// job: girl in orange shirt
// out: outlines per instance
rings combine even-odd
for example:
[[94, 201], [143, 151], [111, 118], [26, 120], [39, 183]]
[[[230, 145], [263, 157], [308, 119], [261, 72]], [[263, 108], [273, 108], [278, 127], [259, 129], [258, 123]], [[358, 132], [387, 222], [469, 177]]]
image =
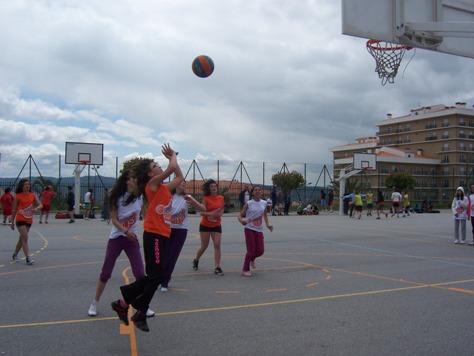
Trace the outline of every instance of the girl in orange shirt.
[[16, 224], [19, 234], [19, 238], [14, 251], [12, 258], [15, 261], [19, 261], [17, 255], [22, 248], [26, 258], [26, 264], [31, 265], [35, 262], [29, 257], [28, 244], [28, 234], [33, 222], [33, 213], [41, 209], [42, 205], [35, 193], [31, 192], [31, 186], [29, 180], [25, 179], [21, 179], [18, 184], [15, 193], [16, 193], [13, 204], [11, 229], [14, 230], [15, 226], [15, 221], [16, 219]]
[[206, 250], [209, 244], [211, 237], [214, 245], [214, 257], [215, 267], [214, 272], [216, 275], [223, 276], [224, 274], [220, 266], [221, 258], [221, 248], [220, 250], [222, 232], [221, 219], [224, 209], [224, 198], [222, 195], [218, 195], [218, 188], [217, 184], [214, 180], [210, 179], [204, 183], [203, 188], [204, 197], [203, 198], [202, 203], [206, 209], [206, 212], [201, 212], [202, 218], [199, 229], [201, 242], [201, 246], [197, 251], [196, 256], [193, 261], [193, 269], [198, 271], [199, 260]]

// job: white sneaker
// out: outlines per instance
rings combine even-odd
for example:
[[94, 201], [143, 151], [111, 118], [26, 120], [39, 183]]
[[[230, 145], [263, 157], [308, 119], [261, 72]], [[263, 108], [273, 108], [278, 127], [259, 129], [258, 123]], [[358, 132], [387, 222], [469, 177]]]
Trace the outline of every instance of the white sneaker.
[[149, 309], [148, 309], [146, 313], [146, 317], [152, 317], [156, 314], [155, 313], [153, 310]]
[[94, 317], [97, 316], [97, 303], [93, 302], [92, 302], [89, 309], [88, 314], [90, 317]]
[[465, 244], [466, 243], [465, 240], [461, 240], [460, 243], [461, 244]]
[[168, 288], [166, 287], [161, 287], [160, 290], [160, 292], [164, 293], [168, 292]]
[[457, 238], [454, 242], [454, 244], [459, 244], [459, 240]]

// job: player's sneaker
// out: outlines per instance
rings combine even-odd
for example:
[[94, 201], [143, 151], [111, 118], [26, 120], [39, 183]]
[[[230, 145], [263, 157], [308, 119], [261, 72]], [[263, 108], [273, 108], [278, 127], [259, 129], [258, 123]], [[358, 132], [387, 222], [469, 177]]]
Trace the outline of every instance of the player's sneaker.
[[256, 269], [257, 268], [256, 265], [255, 261], [251, 261], [250, 264], [253, 269]]
[[155, 316], [155, 312], [153, 311], [154, 310], [148, 309], [146, 313], [146, 316], [149, 317], [153, 317]]
[[224, 274], [224, 273], [220, 267], [216, 267], [214, 271], [215, 274], [221, 276], [225, 275]]
[[149, 329], [146, 320], [146, 314], [144, 314], [139, 311], [137, 311], [132, 317], [131, 319], [135, 326], [140, 330], [145, 332], [149, 332]]
[[242, 276], [249, 277], [253, 276], [252, 275], [250, 271], [242, 271]]
[[459, 240], [457, 238], [454, 242], [454, 244], [459, 244]]
[[197, 271], [198, 269], [199, 260], [193, 259], [192, 263], [193, 265], [193, 270]]
[[27, 258], [26, 256], [26, 264], [31, 265], [33, 265], [35, 261], [28, 256]]
[[120, 300], [118, 300], [111, 303], [112, 310], [114, 310], [117, 314], [120, 320], [123, 324], [127, 326], [129, 325], [128, 315], [128, 305], [126, 308], [122, 306]]
[[88, 315], [91, 317], [93, 317], [97, 316], [97, 304], [96, 302], [92, 302], [88, 311]]
[[12, 258], [13, 261], [18, 262], [19, 260], [17, 254], [18, 253], [13, 253]]

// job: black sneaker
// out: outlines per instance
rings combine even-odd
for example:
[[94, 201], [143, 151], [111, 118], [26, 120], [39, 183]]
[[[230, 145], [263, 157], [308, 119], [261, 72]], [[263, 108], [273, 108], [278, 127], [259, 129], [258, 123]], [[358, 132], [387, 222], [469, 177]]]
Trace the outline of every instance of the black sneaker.
[[121, 305], [120, 300], [118, 300], [111, 303], [112, 310], [114, 310], [117, 314], [120, 320], [123, 324], [127, 326], [129, 325], [128, 314], [128, 307], [125, 308]]
[[215, 274], [221, 276], [225, 275], [224, 274], [224, 273], [220, 267], [216, 267], [214, 271]]
[[199, 260], [193, 259], [192, 263], [193, 265], [193, 270], [197, 271], [198, 269]]
[[17, 253], [13, 253], [12, 258], [13, 261], [18, 262], [19, 262], [19, 260], [17, 256]]
[[34, 263], [34, 259], [33, 261], [30, 257], [26, 257], [26, 264], [31, 265], [35, 264]]
[[132, 317], [131, 319], [135, 326], [140, 330], [145, 332], [149, 332], [149, 328], [146, 321], [146, 314], [142, 313], [139, 311], [137, 311]]

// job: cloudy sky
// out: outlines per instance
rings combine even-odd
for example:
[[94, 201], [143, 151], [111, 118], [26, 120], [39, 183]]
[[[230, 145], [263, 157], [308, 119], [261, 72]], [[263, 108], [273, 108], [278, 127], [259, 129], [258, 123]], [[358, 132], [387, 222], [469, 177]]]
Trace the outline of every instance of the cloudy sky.
[[[354, 141], [358, 137], [375, 135], [377, 122], [385, 119], [386, 114], [403, 115], [415, 107], [439, 104], [453, 105], [459, 100], [474, 105], [474, 60], [425, 50], [408, 51], [395, 82], [384, 86], [374, 71], [375, 63], [365, 49], [365, 40], [341, 34], [341, 5], [339, 0], [200, 0], [100, 0], [2, 0], [0, 16], [0, 154], [0, 177], [16, 176], [30, 153], [37, 161], [64, 154], [65, 141], [103, 143], [105, 157], [159, 156], [161, 144], [168, 142], [187, 160], [199, 159], [274, 162], [332, 163], [329, 148]], [[214, 74], [206, 79], [197, 78], [191, 71], [191, 61], [199, 54], [206, 54], [215, 61]]]

